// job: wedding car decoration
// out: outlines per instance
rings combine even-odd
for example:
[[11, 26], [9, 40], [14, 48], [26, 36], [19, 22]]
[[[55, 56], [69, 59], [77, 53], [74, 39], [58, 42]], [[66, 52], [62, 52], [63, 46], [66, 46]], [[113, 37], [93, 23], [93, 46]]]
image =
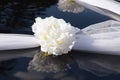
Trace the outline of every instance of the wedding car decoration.
[[[36, 71], [58, 72], [62, 70], [66, 70], [66, 68], [70, 68], [69, 64], [68, 63], [70, 63], [73, 61], [71, 60], [67, 60], [69, 61], [64, 60], [65, 59], [68, 58], [68, 55], [64, 55], [61, 54], [66, 54], [73, 49], [73, 50], [84, 51], [88, 51], [97, 52], [102, 54], [106, 53], [104, 54], [120, 55], [120, 35], [119, 37], [120, 31], [120, 22], [118, 21], [107, 21], [102, 23], [89, 26], [81, 30], [72, 26], [71, 24], [66, 22], [62, 19], [58, 19], [54, 17], [47, 17], [44, 19], [37, 17], [35, 21], [37, 21], [32, 25], [32, 29], [34, 33], [34, 37], [33, 35], [24, 35], [4, 34], [0, 34], [1, 39], [0, 41], [1, 45], [0, 46], [0, 50], [4, 50], [21, 49], [32, 48], [41, 46], [41, 53], [39, 50], [37, 55], [36, 53], [33, 59], [30, 63], [30, 67], [27, 69], [32, 69]], [[76, 13], [80, 12], [80, 11], [84, 8], [75, 1], [81, 2], [81, 0], [59, 0], [59, 1], [58, 5], [60, 10]], [[61, 55], [63, 56], [59, 56], [55, 57], [56, 56], [49, 56], [47, 57], [43, 55]], [[92, 9], [98, 10], [97, 8], [93, 8], [92, 6]], [[103, 7], [103, 9], [106, 13], [106, 11]], [[66, 61], [67, 63], [68, 64], [64, 63], [64, 62]], [[80, 63], [78, 60], [77, 62], [80, 64]], [[108, 11], [109, 12], [110, 12], [109, 8]], [[62, 63], [58, 62], [61, 61]], [[82, 0], [85, 1], [87, 0]], [[109, 0], [104, 0], [107, 1]], [[64, 59], [63, 58], [61, 57], [64, 57]], [[97, 0], [93, 0], [95, 1]]]

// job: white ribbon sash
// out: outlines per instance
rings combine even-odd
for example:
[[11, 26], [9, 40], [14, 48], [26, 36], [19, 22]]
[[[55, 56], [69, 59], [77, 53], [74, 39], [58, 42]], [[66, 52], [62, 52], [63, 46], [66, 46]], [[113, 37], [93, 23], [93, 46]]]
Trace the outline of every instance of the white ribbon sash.
[[33, 35], [29, 35], [17, 34], [0, 34], [0, 50], [7, 50], [16, 49], [20, 49], [31, 48], [40, 46], [36, 39], [35, 39]]
[[[99, 53], [104, 52], [106, 53], [104, 54], [120, 54], [120, 22], [116, 21], [109, 20], [111, 21], [107, 21], [100, 23], [92, 25], [89, 26], [83, 29], [82, 30], [83, 34], [82, 32], [79, 36], [79, 38], [73, 48], [74, 50], [85, 51], [94, 51]], [[8, 50], [19, 49], [32, 48], [40, 46], [37, 39], [35, 39], [33, 35], [14, 34], [0, 34], [0, 50]]]
[[110, 17], [115, 19], [119, 21], [120, 21], [120, 3], [114, 0], [77, 0], [75, 1], [81, 5], [85, 6], [87, 8], [99, 13]]

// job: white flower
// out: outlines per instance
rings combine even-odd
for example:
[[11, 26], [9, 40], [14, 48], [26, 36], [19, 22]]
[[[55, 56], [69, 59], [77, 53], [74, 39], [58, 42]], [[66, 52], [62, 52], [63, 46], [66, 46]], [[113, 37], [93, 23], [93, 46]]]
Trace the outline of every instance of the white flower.
[[85, 8], [80, 5], [74, 0], [59, 0], [58, 4], [58, 8], [64, 12], [67, 12], [65, 11], [69, 12], [78, 13], [83, 11], [84, 9]]
[[56, 55], [60, 55], [68, 53], [70, 50], [71, 52], [72, 47], [73, 47], [76, 40], [77, 35], [76, 33], [80, 31], [79, 29], [72, 26], [70, 25], [72, 24], [67, 23], [62, 19], [58, 19], [53, 17], [49, 17], [44, 19], [42, 19], [39, 17], [35, 19], [37, 21], [33, 24], [32, 29], [33, 31], [35, 36], [38, 40], [41, 46], [41, 50], [44, 52], [47, 52], [50, 56], [51, 54]]

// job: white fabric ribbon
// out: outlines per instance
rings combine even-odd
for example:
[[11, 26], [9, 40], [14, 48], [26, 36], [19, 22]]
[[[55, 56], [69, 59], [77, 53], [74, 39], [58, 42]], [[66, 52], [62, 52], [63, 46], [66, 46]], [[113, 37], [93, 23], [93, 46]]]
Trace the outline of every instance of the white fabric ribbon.
[[19, 34], [0, 34], [0, 50], [6, 50], [19, 49], [31, 48], [40, 46], [37, 42], [37, 41], [34, 37], [33, 35], [29, 35]]
[[85, 6], [87, 8], [99, 13], [110, 17], [115, 19], [119, 21], [120, 21], [120, 3], [114, 0], [77, 0], [75, 1], [81, 5]]
[[[120, 22], [116, 21], [115, 21], [109, 20], [111, 21], [107, 21], [100, 23], [88, 26], [87, 28], [82, 29], [82, 32], [84, 33], [80, 33], [79, 38], [73, 48], [75, 50], [82, 51], [80, 50], [85, 51], [93, 51], [104, 54], [115, 54], [119, 55], [120, 53], [120, 34], [119, 36], [120, 32]], [[30, 35], [16, 34], [0, 34], [0, 50], [7, 50], [20, 49], [31, 48], [38, 47], [40, 46], [36, 39], [35, 40], [34, 36]]]

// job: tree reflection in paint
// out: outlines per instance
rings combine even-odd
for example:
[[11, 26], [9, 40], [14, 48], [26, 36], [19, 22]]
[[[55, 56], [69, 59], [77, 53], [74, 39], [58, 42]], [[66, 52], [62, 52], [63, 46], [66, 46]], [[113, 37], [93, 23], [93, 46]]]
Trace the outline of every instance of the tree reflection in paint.
[[11, 30], [12, 29], [22, 27], [29, 27], [33, 24], [34, 20], [35, 17], [45, 15], [46, 13], [45, 14], [46, 9], [50, 7], [50, 6], [55, 4], [56, 2], [57, 4], [57, 0], [50, 0], [52, 1], [46, 0], [2, 0], [0, 3], [0, 17], [1, 15], [0, 22], [0, 28], [2, 32], [3, 30], [1, 29], [7, 29], [7, 32], [10, 32]]

